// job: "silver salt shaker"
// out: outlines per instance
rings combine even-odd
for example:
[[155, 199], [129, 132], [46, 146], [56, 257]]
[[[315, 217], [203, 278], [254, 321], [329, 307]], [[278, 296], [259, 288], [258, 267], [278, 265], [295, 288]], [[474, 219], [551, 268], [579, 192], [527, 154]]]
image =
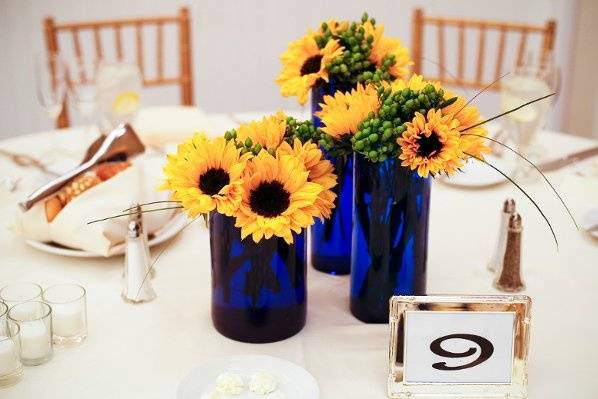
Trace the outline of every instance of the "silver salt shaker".
[[504, 201], [502, 209], [497, 242], [494, 252], [488, 262], [487, 267], [488, 270], [494, 273], [498, 270], [502, 262], [504, 256], [506, 243], [507, 234], [509, 226], [509, 219], [515, 212], [516, 208], [515, 201], [509, 198]]
[[126, 302], [137, 303], [149, 302], [156, 298], [156, 294], [151, 285], [151, 280], [149, 276], [150, 259], [148, 259], [147, 242], [142, 238], [141, 225], [137, 220], [130, 220], [128, 227], [126, 241], [126, 247], [124, 271], [122, 297]]

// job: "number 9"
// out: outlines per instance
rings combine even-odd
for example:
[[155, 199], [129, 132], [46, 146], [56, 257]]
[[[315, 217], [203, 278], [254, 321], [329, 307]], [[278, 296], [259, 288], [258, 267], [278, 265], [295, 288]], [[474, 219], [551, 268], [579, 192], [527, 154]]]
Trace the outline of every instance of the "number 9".
[[430, 350], [435, 354], [442, 357], [451, 358], [462, 358], [471, 356], [477, 352], [477, 347], [471, 347], [464, 352], [450, 352], [442, 348], [441, 345], [444, 341], [452, 339], [461, 339], [473, 342], [479, 346], [480, 352], [478, 358], [471, 362], [460, 366], [447, 366], [446, 362], [433, 363], [432, 367], [438, 370], [449, 371], [460, 370], [470, 368], [478, 365], [489, 359], [495, 350], [491, 342], [485, 338], [477, 335], [469, 334], [452, 334], [435, 339], [430, 345]]

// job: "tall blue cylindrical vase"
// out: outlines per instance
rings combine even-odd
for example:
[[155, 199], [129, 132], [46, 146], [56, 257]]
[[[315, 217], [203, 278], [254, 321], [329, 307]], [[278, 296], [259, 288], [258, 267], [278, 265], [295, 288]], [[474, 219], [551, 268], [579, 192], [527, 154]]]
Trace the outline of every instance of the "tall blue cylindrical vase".
[[378, 163], [369, 162], [360, 154], [355, 154], [354, 169], [354, 195], [352, 245], [352, 258], [350, 304], [353, 315], [365, 323], [389, 323], [389, 299], [394, 295], [426, 295], [426, 268], [428, 241], [428, 229], [431, 183], [407, 168], [400, 166], [400, 160], [394, 157]]
[[[336, 275], [345, 275], [350, 273], [351, 261], [351, 249], [350, 245], [351, 233], [353, 190], [353, 158], [351, 154], [346, 156], [336, 157], [325, 155], [327, 159], [331, 161], [338, 177], [338, 184], [333, 190], [337, 195], [336, 206], [332, 211], [331, 218], [322, 222], [317, 220], [311, 229], [310, 241], [311, 245], [310, 262], [316, 270]], [[321, 110], [320, 103], [323, 103], [324, 95], [333, 95], [337, 91], [348, 92], [354, 87], [348, 83], [339, 83], [332, 79], [328, 82], [322, 82], [311, 89], [311, 100], [312, 122], [317, 128], [323, 125], [315, 113]]]
[[212, 275], [212, 318], [215, 328], [225, 336], [241, 342], [258, 343], [274, 342], [288, 338], [299, 332], [305, 326], [307, 306], [306, 279], [306, 242], [303, 234], [295, 235], [293, 244], [287, 244], [284, 239], [275, 237], [255, 243], [250, 236], [241, 241], [239, 228], [235, 227], [235, 219], [212, 211], [210, 218], [210, 240]]

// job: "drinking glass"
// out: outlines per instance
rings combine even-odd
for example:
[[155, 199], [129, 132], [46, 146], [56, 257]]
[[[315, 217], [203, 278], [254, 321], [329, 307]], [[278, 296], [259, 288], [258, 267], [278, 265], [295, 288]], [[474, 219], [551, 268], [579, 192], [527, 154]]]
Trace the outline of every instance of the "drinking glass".
[[84, 125], [88, 127], [96, 124], [97, 110], [97, 91], [96, 80], [97, 62], [90, 63], [86, 63], [78, 57], [68, 64], [68, 93], [69, 99], [77, 113], [81, 118]]
[[6, 321], [8, 311], [8, 307], [4, 302], [0, 300], [0, 336], [5, 335], [6, 335], [7, 327], [7, 319]]
[[20, 303], [32, 301], [41, 300], [42, 292], [42, 288], [38, 284], [26, 282], [20, 282], [7, 285], [0, 289], [0, 299], [10, 308], [15, 305]]
[[23, 370], [19, 355], [20, 351], [20, 330], [18, 324], [13, 324], [10, 328], [6, 325], [6, 330], [2, 333], [0, 333], [0, 388], [10, 386], [15, 384], [21, 380], [23, 374]]
[[[553, 62], [548, 61], [543, 67], [525, 64], [515, 70], [501, 81], [501, 106], [503, 113], [528, 102], [549, 94], [557, 90], [559, 83], [559, 73]], [[535, 140], [539, 130], [545, 126], [548, 113], [555, 100], [554, 97], [536, 102], [503, 117], [503, 127], [509, 134], [513, 140], [518, 151], [524, 156], [533, 161], [538, 161], [542, 152]], [[525, 161], [521, 160], [517, 167], [516, 175], [527, 175], [531, 171]]]
[[14, 325], [18, 325], [20, 332], [20, 346], [19, 350], [21, 362], [25, 365], [30, 366], [40, 365], [45, 363], [51, 359], [53, 353], [52, 340], [52, 310], [49, 304], [39, 301], [31, 301], [17, 304], [10, 308], [8, 315], [8, 328], [13, 329]]
[[55, 126], [57, 119], [62, 111], [66, 94], [66, 68], [63, 60], [58, 54], [52, 53], [47, 55], [41, 54], [37, 56], [35, 64], [35, 76], [37, 97], [40, 104], [43, 108]]
[[77, 345], [83, 342], [87, 336], [86, 290], [81, 286], [76, 284], [58, 284], [45, 289], [43, 293], [43, 300], [52, 307], [53, 342], [57, 345], [62, 345], [66, 346]]
[[104, 62], [99, 64], [96, 78], [96, 83], [98, 94], [98, 108], [102, 130], [108, 131], [123, 122], [130, 122], [136, 113], [140, 105], [140, 94], [142, 86], [142, 77], [137, 65], [119, 62], [117, 63], [106, 63]]

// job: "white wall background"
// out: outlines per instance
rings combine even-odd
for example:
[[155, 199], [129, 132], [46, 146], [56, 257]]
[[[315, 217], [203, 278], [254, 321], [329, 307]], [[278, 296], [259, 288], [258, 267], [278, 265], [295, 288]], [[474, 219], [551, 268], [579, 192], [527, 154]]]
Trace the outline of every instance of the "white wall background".
[[[274, 79], [279, 70], [278, 58], [288, 42], [302, 35], [308, 27], [317, 27], [320, 21], [328, 18], [345, 19], [358, 19], [364, 10], [386, 25], [387, 34], [399, 37], [409, 46], [411, 42], [411, 16], [413, 8], [421, 6], [431, 15], [472, 17], [486, 19], [526, 22], [541, 24], [551, 17], [557, 20], [556, 60], [563, 69], [564, 82], [561, 94], [551, 120], [551, 127], [559, 129], [565, 126], [569, 93], [572, 49], [570, 45], [574, 37], [577, 0], [453, 0], [449, 1], [411, 0], [324, 1], [320, 0], [287, 1], [277, 0], [191, 0], [183, 1], [161, 0], [0, 0], [0, 138], [51, 128], [50, 123], [35, 98], [34, 71], [33, 62], [35, 54], [44, 50], [42, 19], [52, 14], [58, 23], [96, 19], [175, 14], [179, 6], [186, 4], [191, 8], [194, 77], [196, 104], [209, 112], [234, 112], [248, 110], [269, 110], [277, 108], [297, 108], [296, 99], [281, 99]], [[149, 104], [175, 104], [179, 102], [178, 88], [164, 88], [144, 93], [144, 103]], [[496, 113], [499, 107], [496, 94], [489, 93], [481, 96], [478, 103], [486, 115]], [[175, 56], [166, 61], [166, 71], [178, 68]], [[491, 57], [488, 62], [489, 74], [493, 73], [494, 63]], [[471, 46], [478, 46], [472, 37]], [[427, 54], [427, 58], [434, 58], [435, 54]]]

